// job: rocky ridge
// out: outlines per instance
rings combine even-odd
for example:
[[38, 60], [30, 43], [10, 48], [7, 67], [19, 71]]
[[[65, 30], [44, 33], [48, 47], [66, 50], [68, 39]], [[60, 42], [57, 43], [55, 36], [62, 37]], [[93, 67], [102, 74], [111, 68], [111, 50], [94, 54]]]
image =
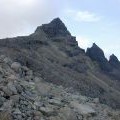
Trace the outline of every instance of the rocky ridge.
[[17, 62], [13, 62], [10, 58], [5, 56], [6, 55], [1, 55], [0, 58], [0, 78], [1, 76], [0, 83], [0, 119], [3, 120], [118, 120], [120, 116], [120, 112], [116, 111], [109, 107], [103, 104], [100, 104], [98, 98], [92, 98], [84, 96], [77, 92], [73, 94], [69, 92], [69, 89], [61, 86], [54, 85], [51, 83], [45, 82], [43, 78], [41, 77], [35, 76], [33, 71]]
[[103, 69], [102, 70], [110, 72], [111, 70], [112, 72], [112, 67], [110, 65], [108, 61], [105, 57], [103, 50], [100, 48], [94, 43], [92, 44], [94, 45], [90, 48], [88, 48], [86, 53], [92, 60], [96, 61], [101, 65], [99, 66]]
[[[48, 23], [38, 27], [37, 28], [33, 34], [26, 36], [17, 37], [13, 38], [1, 39], [0, 42], [0, 55], [5, 54], [3, 55], [7, 56], [13, 61], [19, 62], [22, 66], [26, 66], [33, 71], [35, 76], [42, 77], [45, 82], [51, 83], [58, 86], [60, 85], [64, 87], [65, 88], [69, 88], [69, 90], [73, 95], [75, 92], [79, 92], [84, 96], [86, 96], [94, 98], [99, 98], [99, 101], [104, 104], [111, 106], [116, 109], [120, 107], [120, 74], [120, 69], [113, 67], [113, 63], [117, 64], [116, 63], [116, 60], [113, 59], [109, 61], [105, 58], [103, 50], [100, 48], [95, 44], [93, 44], [93, 47], [89, 48], [87, 52], [87, 53], [83, 49], [79, 47], [75, 37], [70, 34], [65, 25], [59, 18], [57, 18]], [[117, 63], [118, 64], [119, 60]]]
[[103, 71], [114, 79], [114, 78], [119, 80], [120, 78], [119, 71], [120, 73], [120, 62], [117, 57], [116, 57], [113, 53], [110, 57], [108, 61], [107, 58], [106, 58], [102, 49], [94, 43], [93, 42], [93, 46], [92, 47], [87, 49], [86, 54], [87, 55], [94, 61], [96, 61], [99, 65], [102, 70]]

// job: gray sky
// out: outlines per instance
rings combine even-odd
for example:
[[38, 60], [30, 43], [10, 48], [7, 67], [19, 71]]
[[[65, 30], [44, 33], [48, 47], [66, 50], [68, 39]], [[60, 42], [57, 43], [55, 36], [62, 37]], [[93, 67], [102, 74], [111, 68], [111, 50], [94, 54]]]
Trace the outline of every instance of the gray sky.
[[76, 36], [79, 43], [79, 46], [86, 49], [87, 47], [91, 46], [93, 42], [94, 42], [100, 46], [105, 52], [106, 57], [108, 58], [110, 54], [114, 53], [120, 60], [120, 6], [120, 0], [68, 0], [0, 0], [0, 38], [3, 38], [24, 35], [29, 35], [27, 34], [33, 33], [37, 26], [39, 26], [50, 21], [54, 18], [56, 17], [60, 17], [64, 22], [72, 34]]

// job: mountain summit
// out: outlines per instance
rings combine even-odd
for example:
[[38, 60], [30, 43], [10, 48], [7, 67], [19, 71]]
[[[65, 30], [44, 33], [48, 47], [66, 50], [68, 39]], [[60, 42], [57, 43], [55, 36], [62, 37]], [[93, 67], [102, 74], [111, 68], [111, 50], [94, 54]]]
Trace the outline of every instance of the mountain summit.
[[118, 68], [120, 69], [120, 62], [117, 57], [113, 54], [110, 56], [109, 62], [113, 67]]
[[61, 18], [56, 18], [53, 20], [48, 24], [44, 24], [41, 26], [37, 28], [35, 32], [38, 32], [38, 34], [41, 28], [49, 37], [63, 36], [70, 36], [71, 35], [64, 24], [60, 19]]

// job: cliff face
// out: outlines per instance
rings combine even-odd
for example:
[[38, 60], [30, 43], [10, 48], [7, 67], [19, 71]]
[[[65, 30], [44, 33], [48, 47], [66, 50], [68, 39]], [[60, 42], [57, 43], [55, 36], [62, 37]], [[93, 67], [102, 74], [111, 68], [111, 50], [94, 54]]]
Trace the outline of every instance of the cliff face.
[[71, 36], [71, 35], [62, 21], [58, 18], [55, 19], [50, 22], [52, 23], [47, 24], [43, 24], [43, 25], [37, 28], [35, 32], [39, 33], [41, 29], [50, 37], [55, 37], [62, 36], [66, 37], [64, 36]]
[[113, 54], [110, 56], [109, 62], [114, 68], [119, 69], [120, 69], [120, 62], [117, 57]]
[[92, 60], [97, 62], [102, 71], [106, 73], [107, 75], [111, 76], [111, 78], [119, 80], [120, 78], [119, 71], [120, 73], [120, 62], [117, 57], [113, 54], [111, 55], [109, 60], [106, 59], [104, 53], [102, 49], [100, 48], [94, 43], [92, 47], [87, 49], [86, 55], [88, 55]]
[[120, 82], [120, 78], [118, 73], [120, 72], [113, 64], [115, 60], [114, 59], [109, 61], [105, 58], [104, 53], [96, 44], [93, 44], [92, 48], [88, 48], [87, 53], [83, 49], [79, 47], [75, 37], [71, 35], [62, 21], [58, 18], [54, 19], [54, 20], [47, 24], [43, 24], [42, 26], [37, 27], [36, 31], [32, 34], [28, 36], [12, 38], [5, 39], [1, 39], [0, 42], [0, 54], [4, 54], [9, 57], [13, 60], [21, 63], [21, 64], [26, 66], [33, 70], [35, 75], [42, 77], [45, 81], [68, 88], [70, 92], [73, 92], [78, 91], [83, 95], [89, 96], [92, 97], [98, 97], [100, 98], [100, 102], [107, 104], [115, 108], [120, 108], [120, 87], [119, 89]]
[[92, 47], [87, 49], [86, 55], [87, 54], [93, 61], [97, 61], [99, 64], [102, 70], [109, 72], [112, 71], [112, 68], [108, 61], [105, 57], [104, 53], [101, 48], [100, 48], [94, 43]]

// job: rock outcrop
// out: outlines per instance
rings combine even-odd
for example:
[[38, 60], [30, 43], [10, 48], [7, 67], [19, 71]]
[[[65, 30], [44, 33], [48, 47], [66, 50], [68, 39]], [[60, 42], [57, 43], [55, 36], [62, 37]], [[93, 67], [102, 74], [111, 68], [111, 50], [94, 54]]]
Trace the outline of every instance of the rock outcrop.
[[94, 42], [93, 45], [91, 48], [88, 48], [86, 54], [93, 60], [98, 62], [100, 66], [103, 70], [108, 72], [112, 71], [112, 67], [110, 65], [108, 61], [105, 57], [104, 52], [103, 53], [102, 49], [100, 49]]
[[70, 36], [71, 36], [70, 32], [69, 32], [63, 22], [58, 18], [57, 18], [53, 20], [48, 24], [44, 24], [41, 26], [37, 28], [35, 32], [38, 33], [42, 30], [49, 36], [47, 37], [51, 37], [49, 38], [54, 37], [58, 37], [65, 36], [63, 37]]
[[117, 57], [113, 54], [110, 56], [109, 62], [112, 66], [118, 69], [120, 69], [120, 62]]

